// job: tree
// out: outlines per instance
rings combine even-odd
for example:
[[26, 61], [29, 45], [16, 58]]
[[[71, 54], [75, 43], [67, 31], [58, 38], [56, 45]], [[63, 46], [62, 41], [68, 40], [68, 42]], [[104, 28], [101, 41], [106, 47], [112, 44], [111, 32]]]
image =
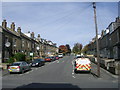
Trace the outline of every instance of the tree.
[[82, 50], [83, 53], [86, 54], [88, 50], [88, 45], [84, 46], [84, 48]]
[[16, 60], [17, 61], [25, 61], [26, 59], [26, 55], [23, 53], [16, 53], [14, 56], [14, 57]]
[[69, 44], [66, 44], [67, 50], [67, 54], [70, 54], [71, 52], [71, 50]]
[[63, 53], [65, 55], [67, 52], [67, 47], [64, 45], [60, 45], [59, 48], [59, 53]]
[[83, 45], [79, 43], [75, 43], [73, 49], [72, 48], [73, 53], [77, 54], [81, 54], [81, 52]]

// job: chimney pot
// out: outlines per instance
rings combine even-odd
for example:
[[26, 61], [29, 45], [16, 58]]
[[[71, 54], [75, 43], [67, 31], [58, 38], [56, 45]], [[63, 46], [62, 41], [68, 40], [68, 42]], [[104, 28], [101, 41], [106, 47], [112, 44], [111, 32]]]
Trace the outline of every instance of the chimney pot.
[[38, 34], [38, 37], [40, 37], [40, 34]]
[[31, 38], [34, 39], [34, 32], [31, 33]]
[[12, 30], [15, 31], [15, 26], [14, 22], [12, 22], [11, 27]]
[[2, 27], [7, 28], [7, 23], [5, 19], [4, 19], [2, 23]]
[[21, 28], [19, 27], [18, 26], [17, 31], [20, 35], [21, 31]]

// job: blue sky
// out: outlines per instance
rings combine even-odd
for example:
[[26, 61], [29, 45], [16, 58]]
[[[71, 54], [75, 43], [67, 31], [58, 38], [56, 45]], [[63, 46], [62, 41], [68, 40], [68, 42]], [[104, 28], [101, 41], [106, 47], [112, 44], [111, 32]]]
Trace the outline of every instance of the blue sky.
[[[57, 43], [57, 46], [61, 45], [70, 44], [71, 47], [73, 47], [74, 43], [76, 43], [78, 42], [83, 44], [84, 45], [88, 44], [89, 42], [95, 35], [94, 18], [93, 13], [92, 2], [3, 2], [2, 5], [2, 19], [6, 19], [8, 23], [9, 28], [11, 23], [11, 22], [15, 22], [16, 26], [16, 30], [18, 26], [20, 26], [22, 30], [22, 32], [29, 32], [27, 31], [35, 32], [35, 35], [40, 34], [42, 38], [53, 41], [55, 43]], [[115, 21], [115, 19], [118, 15], [118, 3], [116, 2], [98, 2], [96, 3], [97, 7], [97, 15], [98, 29], [100, 34], [101, 32], [101, 30], [105, 29], [111, 22]]]

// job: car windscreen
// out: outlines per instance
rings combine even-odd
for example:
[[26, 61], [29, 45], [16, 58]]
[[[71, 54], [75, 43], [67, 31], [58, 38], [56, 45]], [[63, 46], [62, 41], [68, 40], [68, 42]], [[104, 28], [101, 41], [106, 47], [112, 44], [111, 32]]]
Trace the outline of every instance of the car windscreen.
[[46, 59], [50, 58], [52, 57], [46, 57]]
[[20, 66], [21, 63], [13, 63], [12, 66]]
[[81, 56], [77, 56], [76, 58], [83, 58]]

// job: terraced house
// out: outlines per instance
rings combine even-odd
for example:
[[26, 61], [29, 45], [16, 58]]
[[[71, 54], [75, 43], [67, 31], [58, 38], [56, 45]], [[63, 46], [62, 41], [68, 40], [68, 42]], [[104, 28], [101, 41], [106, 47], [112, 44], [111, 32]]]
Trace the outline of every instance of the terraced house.
[[[116, 22], [111, 22], [107, 28], [105, 29], [107, 30], [102, 30], [101, 36], [100, 36], [98, 40], [99, 44], [100, 58], [100, 65], [102, 66], [113, 73], [118, 74], [119, 74], [120, 66], [120, 17], [117, 17], [115, 21]], [[91, 55], [96, 56], [97, 53], [96, 48], [96, 41], [94, 37], [91, 42], [87, 45], [86, 46], [88, 47], [87, 54]]]
[[34, 34], [34, 32], [30, 33], [31, 32], [26, 33], [22, 33], [21, 28], [22, 27], [18, 27], [17, 30], [15, 30], [16, 26], [15, 28], [15, 24], [13, 21], [10, 28], [6, 26], [8, 25], [7, 24], [6, 20], [3, 20], [2, 25], [1, 27], [0, 25], [0, 39], [1, 37], [0, 42], [0, 60], [3, 60], [0, 62], [5, 62], [13, 55], [18, 52], [22, 52], [26, 54], [26, 56], [30, 56], [30, 53], [34, 53], [34, 56], [37, 57], [47, 56], [50, 55], [58, 53], [56, 52], [57, 50], [56, 44], [51, 41], [51, 43], [48, 41], [40, 37], [40, 35], [39, 33], [37, 39]]
[[[101, 36], [100, 36], [98, 41], [99, 41], [100, 56], [100, 57], [114, 59], [118, 60], [116, 59], [120, 60], [120, 17], [117, 17], [115, 21], [116, 22], [111, 22], [107, 28], [105, 29], [107, 30], [102, 30]], [[88, 49], [87, 53], [90, 54], [96, 55], [96, 41], [94, 37], [93, 39], [88, 45]]]

